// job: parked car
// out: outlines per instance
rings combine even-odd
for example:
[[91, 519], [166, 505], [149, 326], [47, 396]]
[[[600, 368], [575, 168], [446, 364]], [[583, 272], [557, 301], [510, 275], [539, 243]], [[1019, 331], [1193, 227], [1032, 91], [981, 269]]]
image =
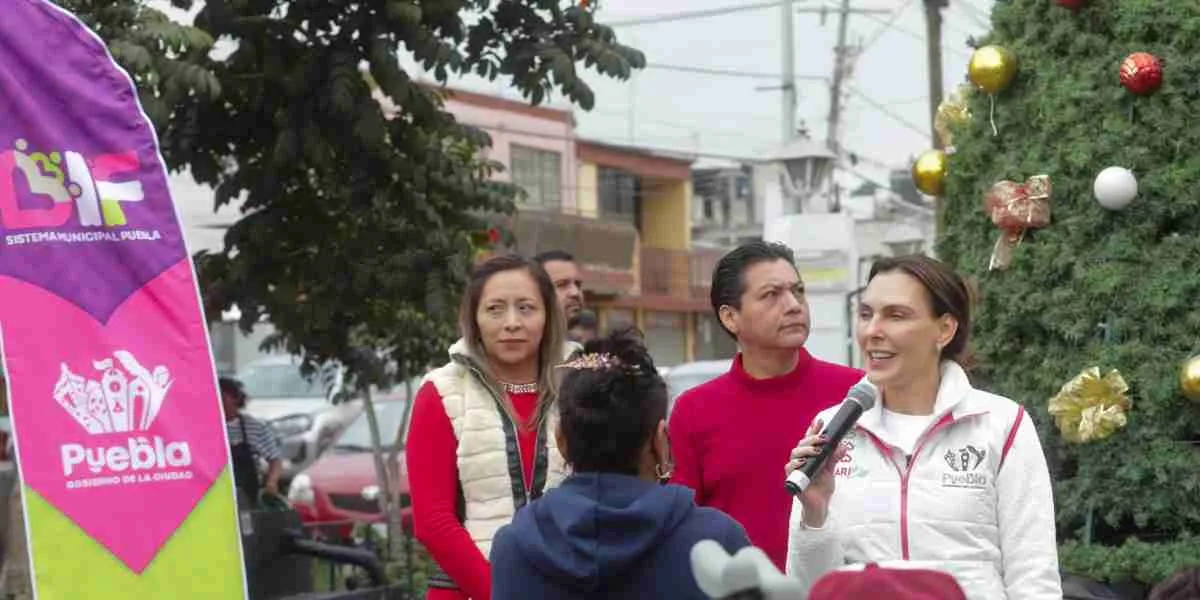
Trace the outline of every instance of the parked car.
[[721, 359], [717, 360], [700, 361], [678, 365], [671, 368], [663, 378], [667, 384], [670, 399], [669, 410], [673, 408], [675, 402], [680, 395], [692, 388], [707, 382], [730, 370], [732, 359]]
[[[377, 524], [385, 522], [378, 500], [381, 487], [375, 466], [367, 414], [364, 410], [335, 442], [328, 451], [292, 480], [287, 498], [306, 525], [316, 527], [327, 537], [340, 540], [348, 539], [355, 524]], [[389, 478], [393, 486], [393, 496], [400, 511], [402, 526], [411, 531], [411, 505], [402, 445], [401, 428], [407, 418], [409, 402], [405, 398], [375, 403], [375, 409], [385, 461], [395, 455], [395, 461], [388, 464]], [[417, 380], [412, 387], [414, 393], [420, 384]]]
[[277, 434], [284, 450], [283, 480], [288, 481], [297, 473], [314, 461], [362, 411], [361, 400], [353, 398], [335, 403], [334, 400], [344, 398], [345, 372], [339, 365], [325, 364], [311, 377], [306, 378], [300, 371], [300, 358], [293, 356], [275, 355], [263, 357], [252, 362], [235, 376], [242, 382], [249, 399], [244, 412], [269, 424]]

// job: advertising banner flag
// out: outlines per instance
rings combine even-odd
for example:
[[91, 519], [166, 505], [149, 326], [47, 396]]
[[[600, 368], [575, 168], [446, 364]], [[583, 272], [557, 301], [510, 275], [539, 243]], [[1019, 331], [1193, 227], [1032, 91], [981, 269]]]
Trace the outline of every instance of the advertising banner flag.
[[141, 108], [133, 81], [112, 59], [103, 41], [72, 15], [47, 0], [4, 0], [0, 16], [0, 328], [36, 599], [45, 600], [100, 598], [244, 599], [245, 582], [229, 452], [211, 352], [196, 281], [153, 127]]

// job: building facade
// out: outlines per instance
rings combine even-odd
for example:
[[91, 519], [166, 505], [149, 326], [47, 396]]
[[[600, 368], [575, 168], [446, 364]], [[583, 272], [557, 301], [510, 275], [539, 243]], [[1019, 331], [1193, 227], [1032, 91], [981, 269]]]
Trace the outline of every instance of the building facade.
[[574, 255], [582, 269], [588, 308], [596, 312], [603, 331], [631, 324], [643, 330], [655, 361], [664, 367], [702, 359], [731, 357], [735, 348], [713, 319], [709, 299], [709, 279], [720, 250], [692, 248], [692, 158], [580, 139], [575, 134], [571, 112], [460, 90], [449, 90], [445, 107], [460, 121], [488, 131], [493, 140], [487, 156], [507, 167], [499, 177], [524, 189], [517, 213], [506, 222], [515, 234], [517, 251], [529, 256], [548, 250], [564, 250]]
[[753, 165], [741, 162], [723, 161], [707, 161], [692, 168], [694, 198], [692, 209], [692, 229], [693, 243], [698, 247], [721, 248], [732, 248], [748, 242], [762, 239], [762, 229], [760, 195], [756, 194]]
[[879, 258], [916, 253], [932, 253], [934, 209], [921, 200], [906, 195], [902, 173], [892, 173], [889, 189], [868, 186], [861, 192], [843, 195], [833, 176], [837, 158], [820, 144], [802, 138], [795, 141], [773, 160], [756, 166], [756, 183], [764, 194], [763, 236], [766, 240], [784, 243], [795, 251], [800, 274], [805, 283], [811, 312], [812, 326], [807, 348], [815, 356], [841, 364], [861, 366], [861, 358], [854, 341], [855, 309], [872, 265]]

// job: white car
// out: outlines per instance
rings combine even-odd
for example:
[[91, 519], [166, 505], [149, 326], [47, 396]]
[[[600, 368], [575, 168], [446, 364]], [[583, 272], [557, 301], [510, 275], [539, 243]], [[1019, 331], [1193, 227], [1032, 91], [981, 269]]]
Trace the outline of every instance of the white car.
[[324, 365], [310, 378], [305, 378], [300, 371], [299, 357], [277, 355], [260, 358], [247, 365], [236, 377], [243, 385], [248, 398], [244, 412], [271, 425], [279, 437], [283, 450], [283, 479], [287, 481], [315, 460], [363, 411], [362, 401], [356, 398], [334, 403], [341, 396], [345, 384], [343, 368], [337, 365]]
[[670, 399], [668, 413], [672, 409], [678, 397], [688, 390], [711, 380], [729, 371], [732, 364], [732, 359], [722, 359], [716, 360], [700, 361], [678, 365], [673, 367], [665, 374], [664, 379], [667, 385]]

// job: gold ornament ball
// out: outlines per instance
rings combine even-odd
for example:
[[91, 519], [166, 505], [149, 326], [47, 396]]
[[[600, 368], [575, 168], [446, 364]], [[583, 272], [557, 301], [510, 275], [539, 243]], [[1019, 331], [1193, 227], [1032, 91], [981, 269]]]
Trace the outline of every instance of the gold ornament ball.
[[1180, 371], [1180, 386], [1181, 390], [1185, 396], [1194, 401], [1200, 402], [1200, 355], [1196, 355], [1188, 359], [1183, 365]]
[[972, 55], [969, 63], [968, 72], [970, 79], [983, 91], [990, 94], [998, 93], [1007, 87], [1011, 82], [1017, 71], [1017, 61], [1015, 55], [1007, 49], [999, 46], [985, 46], [976, 50]]
[[933, 196], [939, 196], [943, 190], [948, 167], [946, 153], [941, 150], [928, 150], [920, 155], [915, 162], [912, 169], [912, 178], [917, 189], [926, 194]]

